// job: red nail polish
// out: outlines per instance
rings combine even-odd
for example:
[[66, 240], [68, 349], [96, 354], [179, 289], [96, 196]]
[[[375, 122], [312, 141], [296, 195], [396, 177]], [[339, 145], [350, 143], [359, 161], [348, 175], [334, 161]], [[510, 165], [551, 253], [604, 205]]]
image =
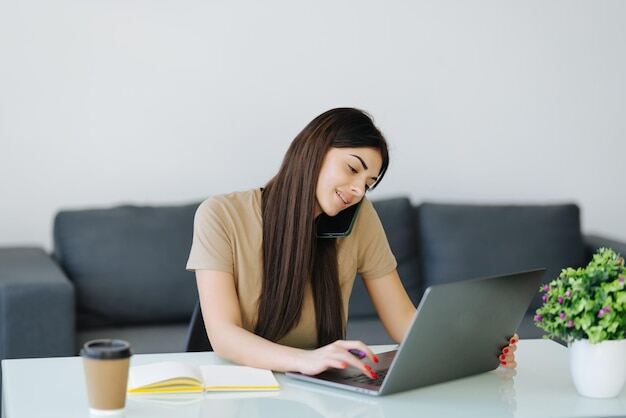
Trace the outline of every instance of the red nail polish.
[[377, 373], [373, 371], [371, 372], [371, 376], [373, 379], [377, 379], [378, 377]]
[[501, 361], [500, 364], [502, 365], [506, 365], [506, 361]]
[[366, 370], [371, 372], [372, 369], [371, 368], [369, 365], [366, 365], [364, 366]]
[[514, 338], [511, 339], [511, 344], [514, 344], [518, 341]]
[[509, 352], [509, 350], [510, 349], [506, 348], [503, 350], [503, 354], [504, 352], [505, 354]]
[[375, 354], [373, 357], [374, 362], [377, 363], [379, 362], [379, 360], [377, 356]]
[[503, 354], [504, 355], [500, 355], [500, 360], [504, 361], [506, 360], [506, 356]]

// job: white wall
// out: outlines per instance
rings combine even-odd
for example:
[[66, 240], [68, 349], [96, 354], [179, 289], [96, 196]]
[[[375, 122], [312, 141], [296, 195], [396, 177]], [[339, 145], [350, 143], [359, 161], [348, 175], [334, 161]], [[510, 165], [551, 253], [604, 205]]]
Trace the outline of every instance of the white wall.
[[626, 239], [624, 172], [626, 137], [626, 2], [616, 1], [400, 1], [339, 1], [101, 0], [2, 0], [0, 7], [0, 245], [35, 244], [51, 248], [52, 215], [61, 208], [103, 207], [122, 203], [153, 204], [197, 201], [211, 194], [260, 186], [274, 174], [290, 141], [314, 116], [334, 106], [356, 106], [370, 111], [390, 142], [392, 162], [388, 176], [371, 198], [407, 194], [414, 200], [495, 203], [545, 203], [574, 201], [581, 205], [584, 230]]

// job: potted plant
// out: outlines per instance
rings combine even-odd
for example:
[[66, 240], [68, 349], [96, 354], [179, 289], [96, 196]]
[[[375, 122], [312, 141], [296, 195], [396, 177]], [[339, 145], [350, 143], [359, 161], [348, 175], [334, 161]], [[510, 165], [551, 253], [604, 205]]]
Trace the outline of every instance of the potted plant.
[[623, 258], [613, 250], [601, 247], [594, 255], [587, 267], [562, 269], [560, 276], [548, 284], [541, 286], [543, 304], [536, 312], [534, 319], [536, 325], [547, 332], [546, 338], [558, 338], [568, 343], [571, 374], [577, 390], [581, 395], [596, 398], [605, 398], [614, 397], [620, 394], [626, 380], [626, 269]]

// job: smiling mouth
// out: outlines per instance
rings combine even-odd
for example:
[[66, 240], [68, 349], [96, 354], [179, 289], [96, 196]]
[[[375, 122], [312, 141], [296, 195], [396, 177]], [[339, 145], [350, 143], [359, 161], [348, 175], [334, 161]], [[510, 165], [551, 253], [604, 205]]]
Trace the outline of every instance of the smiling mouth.
[[336, 192], [336, 193], [341, 200], [345, 205], [348, 205], [348, 202], [345, 201], [339, 193], [340, 192]]

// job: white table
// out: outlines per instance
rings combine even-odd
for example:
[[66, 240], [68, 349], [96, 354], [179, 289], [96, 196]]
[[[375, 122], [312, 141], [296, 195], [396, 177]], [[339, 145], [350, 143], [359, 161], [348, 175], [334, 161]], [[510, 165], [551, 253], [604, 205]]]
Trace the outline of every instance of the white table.
[[[598, 400], [581, 397], [577, 394], [569, 375], [567, 349], [549, 340], [521, 340], [517, 351], [518, 371], [501, 369], [475, 376], [446, 383], [382, 397], [373, 397], [292, 380], [276, 372], [282, 389], [274, 393], [169, 395], [154, 399], [134, 395], [128, 396], [125, 417], [185, 417], [240, 418], [259, 417], [370, 417], [374, 418], [433, 417], [578, 417], [626, 415], [626, 390], [616, 399]], [[89, 417], [81, 360], [80, 356], [67, 358], [19, 359], [2, 360], [3, 417], [8, 418], [59, 417]], [[183, 361], [198, 364], [220, 364], [224, 362], [211, 353], [148, 354], [132, 356], [132, 365], [169, 360]], [[388, 347], [376, 346], [375, 352], [385, 351]]]

